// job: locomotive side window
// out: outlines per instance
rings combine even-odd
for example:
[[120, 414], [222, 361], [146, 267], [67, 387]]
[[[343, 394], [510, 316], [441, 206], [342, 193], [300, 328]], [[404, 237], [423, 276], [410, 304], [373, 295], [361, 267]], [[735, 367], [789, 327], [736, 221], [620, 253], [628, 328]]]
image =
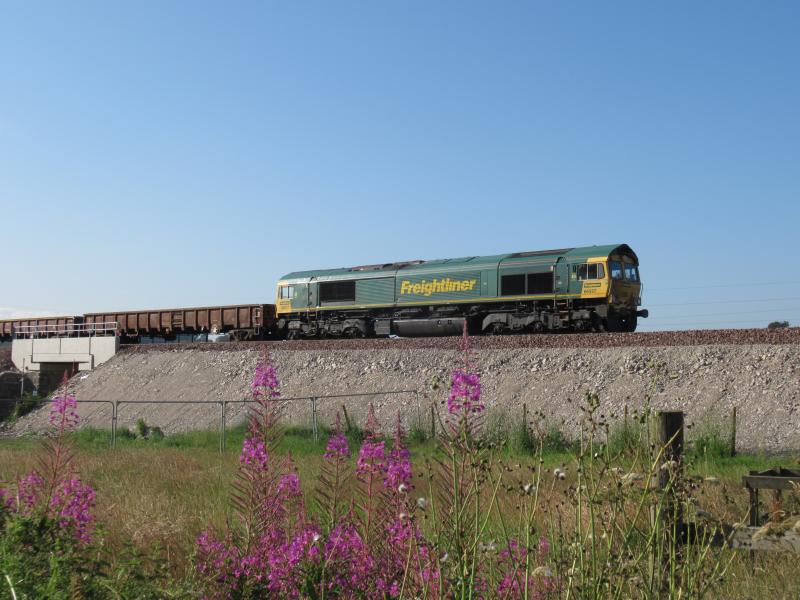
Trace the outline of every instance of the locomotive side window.
[[527, 276], [527, 294], [546, 294], [553, 293], [553, 272], [547, 272], [545, 273], [529, 273]]
[[320, 302], [324, 303], [329, 302], [355, 302], [355, 294], [356, 282], [354, 281], [344, 281], [324, 283], [320, 283], [319, 288], [319, 294]]
[[525, 295], [525, 275], [520, 274], [518, 275], [506, 275], [501, 277], [501, 295], [505, 296], [516, 295]]
[[618, 261], [609, 261], [609, 267], [612, 278], [620, 280], [623, 279], [623, 272], [621, 263]]
[[280, 286], [280, 296], [279, 294], [280, 299], [290, 299], [294, 298], [294, 286]]
[[573, 270], [577, 273], [577, 280], [598, 279], [604, 278], [605, 272], [603, 265], [596, 263], [591, 264], [582, 264], [573, 266]]

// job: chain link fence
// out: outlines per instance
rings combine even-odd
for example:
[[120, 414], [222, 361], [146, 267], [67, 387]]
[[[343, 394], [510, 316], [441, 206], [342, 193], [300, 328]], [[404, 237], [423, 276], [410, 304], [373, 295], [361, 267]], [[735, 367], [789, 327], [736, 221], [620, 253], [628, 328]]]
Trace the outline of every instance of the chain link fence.
[[[427, 407], [421, 406], [422, 394], [417, 390], [392, 390], [388, 391], [319, 395], [296, 397], [283, 397], [275, 400], [289, 424], [309, 424], [315, 443], [324, 427], [331, 428], [335, 422], [337, 413], [344, 419], [352, 418], [361, 425], [365, 422], [371, 404], [374, 408], [379, 427], [385, 432], [391, 431], [397, 418], [408, 427], [415, 423], [420, 424]], [[114, 449], [117, 445], [120, 418], [126, 416], [125, 407], [162, 406], [170, 405], [214, 407], [218, 409], [217, 426], [219, 433], [219, 450], [224, 453], [231, 408], [237, 406], [249, 407], [257, 402], [252, 399], [224, 400], [128, 400], [76, 399], [78, 407], [89, 405], [99, 405], [107, 407], [110, 431], [110, 446]], [[6, 412], [10, 415], [20, 403], [19, 399], [0, 400], [0, 404], [10, 403]], [[237, 418], [247, 417], [247, 412], [238, 411]], [[44, 402], [35, 411], [47, 408]], [[95, 415], [92, 420], [98, 420]]]

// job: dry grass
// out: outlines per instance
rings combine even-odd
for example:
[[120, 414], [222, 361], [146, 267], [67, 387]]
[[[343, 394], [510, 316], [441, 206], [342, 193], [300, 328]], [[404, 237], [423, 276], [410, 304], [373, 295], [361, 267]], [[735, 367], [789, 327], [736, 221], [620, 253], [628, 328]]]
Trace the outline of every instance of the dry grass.
[[[222, 457], [211, 443], [194, 447], [170, 447], [131, 443], [114, 450], [79, 446], [76, 452], [76, 465], [83, 477], [94, 485], [98, 492], [97, 515], [111, 547], [120, 547], [130, 541], [145, 551], [161, 550], [171, 572], [179, 579], [187, 574], [196, 536], [206, 527], [222, 527], [230, 513], [230, 484], [235, 474], [238, 454], [235, 445]], [[741, 598], [800, 598], [800, 572], [796, 567], [797, 557], [785, 554], [761, 554], [753, 562], [746, 552], [733, 557], [730, 569], [717, 589], [718, 597]], [[719, 477], [721, 482], [700, 484], [695, 494], [698, 500], [697, 508], [708, 512], [721, 522], [732, 523], [745, 520], [747, 512], [747, 495], [741, 485], [741, 476], [749, 470], [794, 462], [787, 459], [775, 460], [763, 457], [739, 457], [735, 459], [700, 460], [689, 468], [698, 475]], [[542, 487], [542, 517], [551, 520], [570, 506], [569, 493], [575, 474], [569, 454], [549, 454], [544, 457], [545, 472]], [[322, 446], [300, 436], [286, 439], [284, 449], [291, 450], [306, 494], [312, 496], [320, 466]], [[4, 442], [0, 449], [0, 480], [7, 480], [35, 468], [37, 446], [33, 441]], [[506, 459], [509, 472], [528, 472], [539, 464], [532, 456], [510, 455]], [[411, 447], [418, 477], [424, 477], [423, 459], [434, 451], [430, 443]], [[567, 465], [568, 479], [561, 481], [553, 478], [552, 467]], [[418, 490], [425, 490], [426, 484], [420, 480]], [[542, 531], [549, 526], [542, 523]]]

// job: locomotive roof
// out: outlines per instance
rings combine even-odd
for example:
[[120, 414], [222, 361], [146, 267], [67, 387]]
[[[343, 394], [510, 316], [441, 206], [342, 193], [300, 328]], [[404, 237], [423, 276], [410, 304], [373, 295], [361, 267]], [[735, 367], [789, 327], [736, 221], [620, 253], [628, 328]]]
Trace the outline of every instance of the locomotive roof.
[[322, 269], [292, 272], [283, 276], [281, 280], [290, 280], [314, 278], [343, 277], [354, 279], [373, 276], [383, 276], [400, 271], [408, 272], [434, 270], [444, 270], [456, 267], [472, 267], [476, 269], [497, 268], [499, 264], [541, 262], [555, 262], [560, 256], [571, 260], [610, 255], [614, 253], [626, 254], [638, 261], [636, 255], [626, 243], [583, 247], [512, 253], [487, 256], [464, 257], [451, 259], [419, 260], [358, 266], [349, 268]]

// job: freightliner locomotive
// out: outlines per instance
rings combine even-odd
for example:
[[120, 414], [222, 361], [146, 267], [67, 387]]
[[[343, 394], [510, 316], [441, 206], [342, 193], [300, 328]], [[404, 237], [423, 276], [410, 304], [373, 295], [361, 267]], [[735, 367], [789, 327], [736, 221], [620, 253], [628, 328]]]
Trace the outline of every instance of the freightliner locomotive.
[[636, 254], [627, 244], [524, 252], [490, 256], [380, 264], [346, 268], [288, 273], [278, 282], [276, 301], [276, 330], [279, 336], [291, 339], [324, 337], [425, 336], [459, 334], [466, 322], [471, 333], [492, 333], [563, 331], [598, 331], [635, 332], [638, 317], [648, 317], [648, 311], [640, 309], [642, 288]]

